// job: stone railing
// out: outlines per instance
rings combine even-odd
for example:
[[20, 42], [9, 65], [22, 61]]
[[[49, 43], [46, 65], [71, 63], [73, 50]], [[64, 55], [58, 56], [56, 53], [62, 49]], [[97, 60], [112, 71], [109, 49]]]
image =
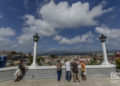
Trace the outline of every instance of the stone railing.
[[[56, 78], [57, 76], [56, 71], [56, 67], [54, 66], [39, 66], [35, 68], [34, 69], [29, 67], [28, 68], [28, 69], [24, 77], [26, 79], [31, 79], [46, 78]], [[87, 77], [110, 77], [110, 73], [113, 72], [115, 72], [115, 66], [113, 65], [108, 66], [100, 65], [87, 65], [86, 68], [87, 73]], [[18, 67], [8, 67], [4, 68], [0, 68], [0, 81], [11, 80], [15, 79], [14, 78], [13, 74], [14, 74], [17, 68]], [[65, 68], [63, 65], [63, 69], [62, 78], [65, 78]], [[78, 70], [80, 71], [80, 69]], [[79, 73], [80, 76], [80, 72]]]

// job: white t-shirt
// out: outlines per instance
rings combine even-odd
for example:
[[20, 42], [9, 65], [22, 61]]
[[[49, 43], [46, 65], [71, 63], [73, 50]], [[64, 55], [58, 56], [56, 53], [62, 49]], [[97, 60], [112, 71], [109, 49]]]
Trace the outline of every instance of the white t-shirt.
[[68, 61], [65, 63], [66, 69], [66, 71], [71, 71], [70, 61]]

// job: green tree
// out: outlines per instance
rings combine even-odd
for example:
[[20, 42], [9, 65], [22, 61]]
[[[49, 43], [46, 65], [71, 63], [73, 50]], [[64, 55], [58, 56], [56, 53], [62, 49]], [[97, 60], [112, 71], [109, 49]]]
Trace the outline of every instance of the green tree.
[[30, 66], [32, 64], [33, 60], [33, 56], [29, 56], [29, 60], [30, 62], [26, 65]]
[[40, 62], [40, 58], [37, 58], [36, 61], [38, 65]]
[[120, 58], [117, 58], [116, 61], [116, 68], [120, 69]]
[[[44, 58], [42, 57], [37, 58], [36, 62], [37, 62], [37, 64], [42, 65], [42, 63], [40, 63], [44, 61]], [[40, 62], [40, 61], [42, 61]]]

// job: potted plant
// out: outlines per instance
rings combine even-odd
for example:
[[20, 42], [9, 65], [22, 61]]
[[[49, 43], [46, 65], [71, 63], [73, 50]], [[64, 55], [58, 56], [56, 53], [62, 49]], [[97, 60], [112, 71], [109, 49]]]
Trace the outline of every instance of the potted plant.
[[117, 58], [115, 62], [116, 62], [116, 72], [120, 72], [120, 57], [118, 58]]

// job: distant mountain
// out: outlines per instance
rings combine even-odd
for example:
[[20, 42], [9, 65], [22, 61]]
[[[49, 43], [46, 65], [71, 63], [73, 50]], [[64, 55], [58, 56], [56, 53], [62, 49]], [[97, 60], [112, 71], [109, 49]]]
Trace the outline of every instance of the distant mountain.
[[[38, 52], [38, 54], [43, 55], [48, 55], [52, 54], [59, 55], [92, 55], [90, 54], [94, 53], [103, 52], [101, 51], [83, 51], [71, 50], [72, 51], [68, 50], [70, 51], [66, 50], [60, 50], [56, 51], [58, 50], [52, 50], [54, 51], [42, 52]], [[115, 52], [120, 51], [120, 50], [109, 50], [106, 52]]]
[[77, 51], [51, 51], [47, 52], [41, 53], [38, 54], [47, 55], [53, 54], [58, 55], [87, 55], [92, 53], [94, 52], [82, 51], [83, 52]]

